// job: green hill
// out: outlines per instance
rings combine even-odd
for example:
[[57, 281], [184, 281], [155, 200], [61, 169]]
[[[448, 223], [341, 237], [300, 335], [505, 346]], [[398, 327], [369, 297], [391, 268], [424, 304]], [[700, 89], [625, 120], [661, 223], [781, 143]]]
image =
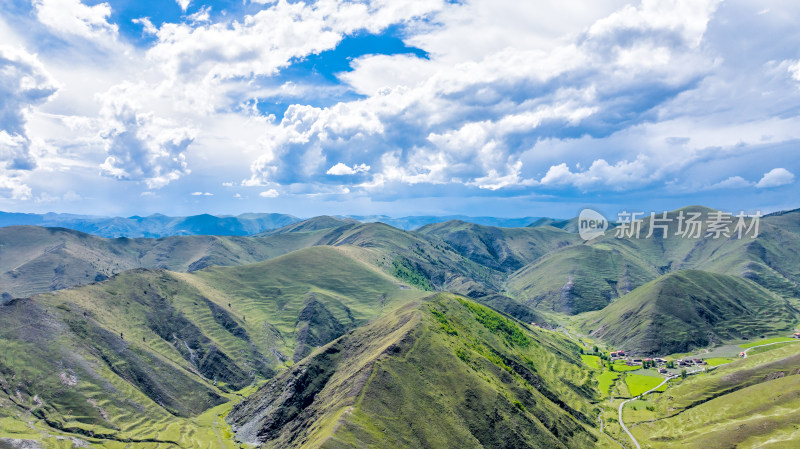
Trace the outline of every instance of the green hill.
[[728, 340], [754, 338], [763, 335], [790, 331], [800, 315], [798, 311], [783, 298], [746, 279], [695, 270], [681, 270], [660, 277], [632, 291], [598, 312], [594, 312], [583, 319], [583, 328], [592, 335], [620, 348], [642, 354], [657, 355], [686, 352], [692, 349]]
[[359, 221], [347, 218], [339, 218], [328, 216], [320, 216], [292, 223], [276, 229], [266, 231], [259, 235], [269, 235], [290, 233], [299, 232], [309, 232], [340, 227], [346, 225], [358, 225]]
[[174, 271], [194, 271], [213, 265], [240, 265], [263, 261], [316, 243], [314, 236], [305, 234], [291, 234], [261, 238], [206, 236], [180, 236], [155, 239], [106, 239], [63, 228], [44, 228], [29, 226], [0, 227], [0, 292], [5, 297], [24, 297], [39, 293], [100, 281], [126, 270], [138, 268], [162, 268]]
[[485, 226], [459, 221], [449, 221], [444, 223], [427, 225], [416, 231], [422, 235], [438, 237], [450, 245], [456, 252], [481, 265], [503, 272], [515, 271], [529, 263], [558, 248], [575, 244], [581, 241], [577, 235], [550, 228], [504, 228]]
[[653, 279], [660, 274], [659, 270], [640, 260], [635, 253], [605, 245], [574, 245], [548, 254], [510, 276], [506, 285], [509, 295], [534, 308], [572, 314], [601, 309], [617, 298]]
[[42, 431], [94, 436], [107, 442], [119, 440], [144, 441], [150, 439], [178, 442], [178, 437], [162, 438], [171, 429], [187, 428], [200, 413], [229, 401], [237, 391], [274, 374], [324, 344], [398, 306], [422, 296], [423, 292], [399, 284], [395, 279], [333, 247], [315, 247], [295, 252], [266, 262], [239, 267], [217, 268], [185, 274], [156, 270], [131, 270], [100, 283], [24, 299], [5, 301], [0, 308], [0, 403], [13, 409], [0, 408], [0, 418], [5, 411], [22, 413], [17, 418]]
[[800, 446], [797, 417], [800, 412], [800, 377], [797, 369], [800, 364], [800, 343], [782, 345], [765, 353], [753, 355], [717, 368], [707, 375], [691, 376], [678, 385], [669, 389], [651, 402], [653, 413], [641, 422], [628, 421], [632, 431], [643, 447], [658, 448], [680, 447], [709, 449], [738, 447], [745, 448], [790, 448]]
[[[726, 227], [729, 237], [714, 238], [708, 235], [707, 219], [713, 218], [714, 209], [692, 206], [669, 212], [666, 238], [661, 228], [655, 228], [650, 236], [650, 217], [641, 221], [639, 238], [616, 238], [616, 231], [607, 231], [606, 235], [580, 245], [575, 245], [553, 251], [527, 265], [510, 276], [507, 283], [508, 294], [524, 303], [559, 312], [574, 313], [602, 308], [612, 300], [663, 274], [680, 270], [693, 269], [744, 277], [786, 298], [800, 298], [800, 257], [794, 248], [800, 247], [800, 234], [794, 231], [800, 228], [800, 213], [794, 211], [765, 217], [760, 220], [758, 238], [735, 238], [736, 218]], [[699, 229], [699, 238], [687, 238], [676, 236], [681, 214], [686, 218], [696, 213], [703, 224]]]
[[440, 294], [419, 304], [410, 304], [322, 348], [291, 369], [272, 380], [229, 413], [228, 420], [234, 427], [238, 440], [274, 448], [337, 448], [342, 447], [403, 448], [551, 448], [612, 447], [613, 442], [597, 430], [591, 377], [578, 356], [576, 346], [559, 335], [546, 331], [533, 331], [479, 304], [450, 295]]

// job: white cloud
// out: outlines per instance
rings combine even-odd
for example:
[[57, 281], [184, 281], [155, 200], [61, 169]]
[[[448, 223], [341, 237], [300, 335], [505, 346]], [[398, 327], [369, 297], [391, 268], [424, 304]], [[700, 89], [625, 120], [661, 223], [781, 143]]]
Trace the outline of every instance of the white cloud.
[[147, 17], [138, 18], [132, 19], [132, 23], [141, 25], [143, 28], [143, 32], [147, 34], [153, 35], [157, 34], [158, 28], [154, 26], [150, 19]]
[[589, 30], [589, 36], [597, 36], [630, 31], [649, 32], [653, 30], [662, 30], [679, 33], [683, 40], [693, 46], [699, 45], [711, 16], [722, 0], [644, 0], [637, 6], [629, 5], [592, 25]]
[[614, 190], [622, 190], [633, 187], [638, 187], [647, 184], [657, 177], [651, 170], [644, 155], [633, 161], [622, 160], [613, 165], [602, 159], [595, 160], [587, 170], [574, 172], [564, 163], [550, 167], [545, 175], [539, 182], [544, 186], [571, 186], [583, 189], [600, 186]]
[[181, 7], [182, 11], [186, 11], [188, 7], [191, 2], [191, 0], [175, 0], [177, 4]]
[[792, 78], [797, 81], [800, 81], [800, 60], [796, 60], [798, 61], [789, 61], [787, 68]]
[[0, 45], [0, 162], [6, 162], [5, 168], [28, 170], [36, 167], [36, 161], [30, 153], [30, 142], [27, 131], [26, 125], [31, 107], [43, 103], [55, 94], [57, 86], [37, 57], [20, 48], [16, 48]]
[[33, 0], [33, 4], [36, 9], [38, 20], [57, 32], [76, 35], [91, 39], [117, 38], [118, 28], [116, 24], [110, 24], [107, 20], [111, 13], [111, 6], [107, 3], [102, 3], [92, 6], [87, 6], [79, 0]]
[[[201, 9], [194, 13], [187, 16], [187, 19], [193, 22], [198, 23], [207, 23], [211, 21], [210, 16], [211, 6], [202, 6]], [[189, 0], [177, 0], [180, 1], [185, 1], [188, 7]]]
[[32, 198], [32, 189], [17, 177], [9, 176], [0, 172], [0, 198], [18, 200], [26, 200]]
[[213, 196], [213, 193], [208, 192], [196, 191], [194, 192], [193, 192], [189, 195], [196, 196]]
[[144, 181], [149, 189], [160, 188], [190, 172], [187, 165], [185, 154], [190, 144], [194, 141], [196, 132], [192, 128], [180, 126], [170, 120], [158, 117], [154, 113], [142, 110], [137, 98], [138, 90], [135, 85], [124, 84], [111, 89], [102, 96], [103, 104], [101, 112], [104, 123], [101, 133], [108, 156], [101, 166], [102, 172], [107, 175], [122, 180]]
[[776, 168], [763, 175], [756, 185], [759, 188], [768, 188], [786, 185], [793, 183], [795, 178], [794, 174], [784, 168]]
[[269, 189], [269, 190], [259, 193], [260, 198], [261, 197], [268, 198], [274, 198], [279, 196], [279, 192], [275, 189]]
[[751, 187], [755, 184], [739, 176], [733, 176], [724, 180], [712, 185], [707, 188], [707, 190], [726, 189], [734, 189], [747, 187]]
[[[362, 187], [379, 188], [389, 182], [442, 184], [461, 183], [491, 189], [536, 185], [531, 168], [523, 165], [521, 156], [544, 138], [564, 138], [584, 134], [606, 135], [648, 119], [646, 111], [670, 96], [670, 92], [688, 89], [714, 66], [698, 46], [718, 2], [708, 0], [699, 5], [687, 0], [671, 1], [668, 8], [649, 0], [636, 7], [628, 7], [601, 20], [578, 20], [589, 28], [570, 37], [519, 36], [520, 41], [530, 40], [531, 46], [516, 49], [510, 41], [500, 39], [480, 51], [464, 55], [462, 42], [450, 52], [423, 30], [409, 42], [435, 48], [429, 61], [406, 56], [367, 56], [353, 62], [355, 70], [340, 77], [368, 98], [323, 108], [294, 105], [287, 110], [281, 123], [269, 129], [263, 143], [264, 153], [252, 165], [253, 175], [245, 184], [318, 182], [323, 169], [329, 174], [350, 174], [350, 164], [356, 162], [371, 166], [371, 180], [360, 182]], [[580, 186], [643, 185], [657, 178], [657, 158], [635, 155], [612, 166], [603, 159], [595, 160], [590, 170], [556, 178], [557, 171], [544, 178], [543, 185], [570, 184]], [[485, 24], [479, 15], [463, 16], [463, 11], [476, 11], [478, 2], [452, 7], [462, 13], [455, 17], [450, 9], [437, 15], [443, 29], [450, 33], [453, 19], [460, 30], [471, 22], [470, 33], [483, 39], [487, 34], [477, 24], [498, 31], [497, 23]], [[508, 8], [508, 18], [519, 4], [501, 2], [491, 7]], [[641, 35], [635, 40], [625, 36], [632, 31]], [[625, 124], [609, 117], [627, 117]], [[444, 63], [462, 58], [460, 63]]]
[[428, 14], [441, 8], [443, 2], [436, 0], [410, 0], [399, 6], [397, 1], [380, 0], [367, 3], [320, 0], [311, 4], [279, 0], [276, 4], [238, 21], [198, 25], [165, 23], [157, 32], [158, 42], [148, 53], [149, 58], [160, 62], [170, 76], [188, 79], [223, 80], [241, 76], [245, 77], [274, 74], [278, 69], [287, 65], [291, 59], [317, 53], [335, 47], [344, 35], [362, 29], [377, 32], [394, 23]]
[[[37, 167], [40, 172], [0, 172], [2, 195], [43, 199], [44, 172], [79, 168], [119, 179], [139, 181], [154, 190], [171, 182], [192, 183], [191, 171], [231, 188], [229, 180], [245, 178], [240, 184], [260, 187], [262, 198], [283, 195], [336, 195], [357, 188], [365, 198], [382, 198], [394, 191], [406, 196], [454, 191], [465, 186], [486, 191], [536, 188], [623, 189], [672, 184], [696, 191], [753, 186], [770, 187], [784, 181], [799, 169], [788, 159], [783, 173], [752, 172], [754, 148], [800, 139], [796, 109], [799, 91], [790, 82], [800, 80], [796, 33], [776, 29], [780, 17], [795, 17], [796, 6], [776, 5], [769, 14], [757, 15], [763, 5], [707, 0], [624, 0], [521, 2], [514, 0], [429, 1], [425, 0], [321, 1], [250, 0], [265, 5], [251, 15], [211, 14], [209, 7], [183, 0], [176, 0], [185, 12], [179, 23], [154, 25], [148, 18], [134, 19], [148, 35], [136, 46], [119, 37], [107, 3], [72, 0], [33, 0], [35, 31], [19, 41], [36, 50], [63, 87], [55, 98], [55, 85], [40, 66], [29, 73], [44, 74], [28, 97], [9, 87], [29, 75], [8, 78], [0, 69], [0, 164], [13, 169]], [[273, 76], [295, 62], [330, 49], [356, 33], [379, 33], [391, 24], [407, 45], [419, 47], [429, 55], [366, 55], [349, 62], [354, 70], [337, 75], [342, 85], [315, 85], [313, 78], [287, 80]], [[85, 51], [87, 40], [114, 43], [106, 59]], [[291, 105], [281, 119], [263, 117], [265, 101]], [[699, 174], [714, 162], [731, 166]], [[771, 30], [764, 44], [757, 30]], [[55, 51], [50, 42], [59, 42], [65, 52]], [[187, 188], [203, 193], [208, 184]], [[6, 33], [0, 17], [0, 38]]]
[[357, 164], [351, 167], [340, 162], [330, 168], [325, 174], [338, 176], [347, 175], [353, 175], [359, 173], [366, 172], [370, 170], [370, 166], [363, 164]]

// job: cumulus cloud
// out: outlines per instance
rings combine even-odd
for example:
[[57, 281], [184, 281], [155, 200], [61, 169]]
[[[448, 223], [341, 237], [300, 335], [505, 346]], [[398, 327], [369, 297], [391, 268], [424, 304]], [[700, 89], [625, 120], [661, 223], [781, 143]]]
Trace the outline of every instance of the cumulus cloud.
[[91, 6], [87, 6], [79, 0], [34, 0], [33, 4], [36, 10], [38, 20], [45, 25], [60, 33], [70, 34], [92, 39], [116, 38], [118, 31], [117, 25], [108, 23], [108, 18], [111, 14], [111, 6], [107, 3], [102, 3]]
[[279, 196], [279, 192], [275, 189], [270, 189], [266, 191], [262, 191], [259, 195], [260, 197], [269, 198], [275, 198]]
[[714, 184], [708, 187], [707, 190], [726, 189], [734, 189], [748, 187], [752, 187], [754, 184], [740, 176], [732, 176], [724, 180]]
[[[343, 77], [368, 98], [323, 108], [294, 105], [287, 110], [281, 123], [269, 130], [263, 142], [264, 153], [252, 165], [253, 175], [245, 184], [316, 182], [323, 171], [346, 174], [355, 162], [370, 166], [372, 179], [359, 185], [374, 188], [390, 182], [443, 184], [463, 183], [493, 190], [516, 186], [530, 186], [537, 183], [523, 165], [521, 155], [534, 149], [540, 140], [550, 138], [563, 139], [586, 135], [602, 138], [624, 128], [655, 119], [648, 111], [694, 85], [713, 65], [697, 47], [718, 2], [710, 0], [698, 4], [684, 0], [673, 0], [666, 8], [661, 2], [647, 1], [636, 7], [628, 7], [597, 22], [570, 42], [561, 42], [547, 50], [507, 48], [485, 51], [481, 59], [454, 65], [438, 62], [449, 56], [433, 54], [430, 61], [417, 60], [422, 77], [389, 77], [389, 84], [375, 84], [375, 73], [407, 72], [408, 57], [367, 56], [354, 62], [355, 70]], [[542, 180], [542, 185], [641, 185], [652, 179], [646, 156], [612, 165], [602, 159], [596, 160], [588, 172], [560, 173], [558, 169]]]
[[225, 79], [274, 74], [279, 68], [287, 66], [293, 58], [299, 58], [336, 47], [344, 35], [363, 29], [370, 32], [377, 32], [394, 23], [424, 15], [441, 8], [444, 3], [438, 0], [410, 0], [400, 5], [397, 1], [382, 0], [367, 2], [342, 2], [334, 0], [320, 0], [312, 3], [280, 1], [240, 21], [203, 24], [166, 23], [157, 30], [158, 43], [147, 52], [150, 58], [161, 63], [170, 76], [192, 79]]
[[184, 12], [186, 11], [188, 7], [191, 2], [191, 0], [176, 0], [176, 2]]
[[197, 191], [190, 194], [193, 196], [213, 196], [213, 193], [207, 192]]
[[789, 61], [789, 63], [787, 67], [787, 69], [792, 78], [797, 81], [800, 81], [800, 60], [796, 60], [798, 61]]
[[339, 176], [348, 175], [353, 175], [359, 173], [366, 172], [370, 170], [370, 166], [363, 164], [357, 164], [351, 167], [343, 163], [339, 162], [327, 170], [326, 174], [331, 175]]
[[793, 183], [795, 178], [794, 174], [784, 168], [776, 168], [764, 174], [762, 178], [756, 183], [756, 187], [761, 188], [766, 188], [777, 187]]
[[101, 112], [104, 123], [101, 133], [108, 156], [100, 168], [104, 174], [121, 180], [143, 181], [151, 189], [160, 188], [190, 172], [187, 166], [185, 154], [190, 144], [194, 141], [196, 132], [192, 128], [180, 126], [170, 120], [158, 117], [153, 112], [142, 110], [135, 98], [136, 87], [127, 83], [113, 88], [103, 95], [103, 106]]
[[10, 176], [0, 173], [0, 198], [19, 200], [26, 200], [32, 198], [32, 189], [28, 186], [17, 177]]
[[41, 104], [54, 95], [57, 89], [55, 82], [46, 71], [36, 56], [29, 53], [22, 49], [5, 46], [0, 46], [0, 162], [5, 162], [5, 168], [15, 170], [30, 170], [36, 166], [36, 161], [30, 153], [30, 141], [26, 129], [27, 116], [31, 107]]
[[550, 167], [545, 175], [539, 182], [544, 186], [570, 186], [582, 189], [597, 186], [607, 187], [613, 190], [621, 190], [632, 187], [637, 187], [650, 182], [653, 176], [648, 165], [645, 157], [640, 157], [633, 161], [622, 160], [613, 165], [602, 159], [595, 160], [587, 170], [574, 172], [564, 163]]
[[[793, 181], [797, 169], [789, 157], [782, 172], [753, 172], [756, 149], [800, 139], [797, 109], [800, 62], [788, 49], [797, 48], [796, 33], [777, 16], [796, 17], [797, 6], [776, 4], [760, 16], [760, 5], [712, 0], [565, 0], [524, 4], [514, 0], [435, 1], [361, 0], [253, 0], [244, 13], [210, 14], [210, 8], [188, 0], [175, 0], [185, 12], [173, 15], [177, 23], [152, 23], [148, 18], [135, 19], [147, 35], [135, 46], [118, 35], [109, 4], [79, 0], [33, 0], [38, 36], [48, 37], [35, 47], [44, 57], [57, 59], [47, 41], [68, 47], [113, 40], [115, 59], [86, 63], [94, 67], [56, 67], [49, 58], [47, 67], [69, 86], [44, 108], [39, 106], [56, 91], [41, 67], [0, 53], [4, 65], [17, 67], [0, 72], [0, 164], [15, 173], [0, 172], [0, 196], [30, 197], [29, 182], [41, 199], [39, 187], [23, 169], [47, 170], [44, 151], [90, 169], [116, 179], [139, 181], [153, 190], [180, 179], [191, 182], [190, 170], [223, 182], [239, 177], [243, 186], [259, 186], [260, 197], [300, 195], [339, 195], [352, 189], [367, 198], [386, 198], [393, 191], [408, 196], [470, 191], [478, 196], [511, 196], [539, 189], [615, 190], [688, 185], [695, 191], [756, 186], [766, 188]], [[294, 79], [305, 57], [340, 58], [347, 49], [328, 53], [350, 36], [380, 33], [391, 26], [390, 33], [427, 54], [365, 55], [343, 63], [353, 68], [320, 86], [310, 78]], [[205, 195], [204, 186], [174, 190]], [[50, 124], [61, 121], [64, 129], [55, 137]], [[109, 81], [99, 86], [84, 82], [92, 77]], [[22, 84], [41, 86], [23, 94]], [[108, 87], [127, 78], [138, 82]], [[84, 122], [78, 130], [66, 124]], [[323, 99], [320, 90], [334, 92]]]

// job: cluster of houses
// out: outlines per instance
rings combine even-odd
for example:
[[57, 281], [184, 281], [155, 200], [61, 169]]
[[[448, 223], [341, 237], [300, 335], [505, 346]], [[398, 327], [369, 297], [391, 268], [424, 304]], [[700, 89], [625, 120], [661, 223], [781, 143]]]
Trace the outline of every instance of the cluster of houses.
[[[625, 351], [619, 350], [621, 351], [613, 351], [609, 354], [611, 362], [623, 360], [627, 366], [644, 366], [657, 368], [659, 373], [664, 374], [669, 374], [669, 372], [666, 368], [668, 361], [662, 358], [636, 358], [627, 355]], [[675, 368], [707, 365], [707, 361], [693, 357], [692, 359], [682, 359], [673, 361], [674, 366]]]

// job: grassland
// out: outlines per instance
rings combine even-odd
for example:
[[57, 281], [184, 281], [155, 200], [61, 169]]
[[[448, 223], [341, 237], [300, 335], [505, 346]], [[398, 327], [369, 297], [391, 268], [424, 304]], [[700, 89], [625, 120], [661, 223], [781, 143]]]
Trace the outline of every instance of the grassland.
[[712, 358], [707, 358], [703, 359], [709, 366], [714, 367], [729, 363], [730, 363], [736, 360], [737, 359], [732, 358], [718, 357], [710, 357]]
[[405, 287], [375, 267], [348, 256], [344, 250], [331, 247], [313, 247], [258, 264], [229, 268], [216, 268], [188, 274], [143, 270], [128, 271], [102, 283], [3, 304], [0, 316], [0, 387], [2, 401], [50, 431], [82, 438], [88, 435], [107, 442], [155, 440], [183, 447], [201, 447], [200, 442], [188, 443], [193, 434], [205, 441], [208, 428], [198, 422], [208, 410], [228, 405], [239, 390], [269, 377], [324, 344], [398, 306], [421, 297], [422, 291]]
[[629, 373], [625, 375], [625, 382], [628, 388], [631, 397], [636, 397], [654, 388], [663, 382], [664, 378], [638, 374]]
[[692, 349], [704, 347], [714, 342], [754, 338], [764, 335], [791, 332], [800, 313], [785, 299], [748, 280], [739, 277], [715, 274], [696, 270], [685, 270], [668, 274], [646, 284], [619, 299], [603, 310], [587, 316], [583, 325], [584, 329], [607, 342], [642, 354], [657, 355], [686, 352]]
[[665, 448], [680, 446], [690, 448], [783, 448], [796, 447], [800, 442], [796, 418], [800, 408], [800, 376], [796, 375], [800, 354], [800, 345], [778, 345], [779, 349], [741, 359], [718, 367], [707, 374], [691, 376], [679, 384], [670, 388], [653, 401], [655, 415], [646, 417], [631, 416], [631, 421], [642, 420], [631, 429], [644, 447]]
[[752, 348], [752, 347], [770, 344], [785, 342], [797, 342], [798, 339], [786, 337], [776, 337], [774, 338], [760, 339], [760, 340], [738, 345], [740, 347], [744, 349]]
[[[657, 354], [692, 351], [713, 342], [707, 360], [713, 371], [673, 382], [662, 394], [631, 402], [624, 412], [644, 447], [795, 447], [800, 440], [796, 426], [800, 345], [780, 344], [752, 349], [745, 360], [728, 357], [753, 346], [782, 341], [798, 322], [797, 213], [764, 218], [763, 237], [747, 242], [700, 239], [597, 239], [587, 244], [556, 228], [502, 229], [451, 222], [408, 233], [385, 225], [322, 217], [252, 238], [187, 237], [159, 239], [101, 239], [61, 229], [21, 228], [0, 230], [0, 291], [22, 294], [59, 289], [30, 299], [3, 298], [0, 319], [0, 449], [13, 444], [2, 438], [37, 440], [44, 447], [65, 448], [80, 444], [110, 448], [240, 447], [234, 440], [264, 441], [275, 447], [569, 447], [609, 447], [617, 444], [597, 428], [601, 417], [610, 436], [623, 440], [614, 412], [621, 400], [645, 392], [661, 381], [654, 373], [616, 363], [612, 371], [596, 356], [579, 353], [592, 338], [575, 338], [522, 323], [564, 322], [572, 329], [588, 330], [614, 348]], [[441, 293], [428, 299], [427, 291], [456, 291], [476, 300]]]
[[597, 376], [597, 380], [598, 384], [597, 387], [602, 397], [608, 397], [612, 387], [619, 378], [620, 377], [620, 373], [607, 370]]
[[[236, 435], [245, 441], [265, 441], [271, 447], [465, 447], [611, 447], [612, 441], [597, 431], [592, 402], [595, 394], [589, 383], [591, 378], [574, 345], [559, 334], [541, 330], [528, 330], [524, 326], [474, 302], [440, 294], [414, 308], [406, 307], [324, 348], [273, 381], [231, 413], [229, 418], [240, 430]], [[275, 394], [303, 381], [303, 374], [311, 371], [327, 373], [323, 382], [292, 396]], [[277, 416], [270, 410], [291, 409], [298, 415], [290, 421]], [[313, 394], [313, 402], [300, 406], [305, 394]], [[298, 421], [312, 423], [310, 427], [294, 424]]]

